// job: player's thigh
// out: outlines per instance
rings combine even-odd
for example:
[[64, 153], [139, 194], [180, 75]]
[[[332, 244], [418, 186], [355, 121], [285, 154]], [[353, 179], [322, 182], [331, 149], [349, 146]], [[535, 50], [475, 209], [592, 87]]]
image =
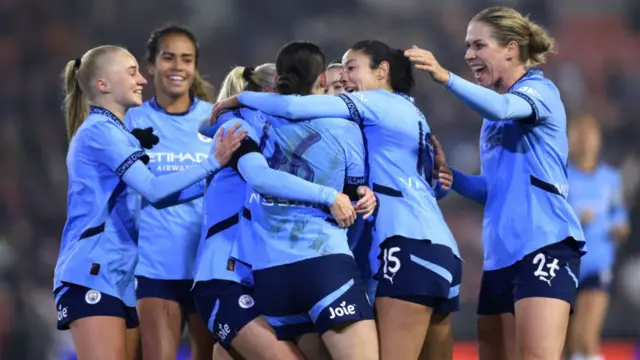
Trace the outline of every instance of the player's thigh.
[[267, 360], [301, 360], [305, 358], [292, 342], [288, 341], [279, 341], [274, 330], [263, 317], [256, 317], [239, 331], [231, 342], [231, 347], [241, 355], [244, 359]]
[[323, 341], [318, 333], [308, 333], [299, 337], [295, 342], [296, 346], [307, 360], [331, 360], [331, 357]]
[[242, 360], [242, 357], [238, 354], [231, 355], [228, 351], [224, 349], [221, 345], [216, 343], [215, 345], [214, 343], [213, 356], [213, 360]]
[[454, 345], [452, 329], [452, 313], [436, 313], [432, 314], [426, 339], [419, 357], [419, 360], [452, 360], [453, 356], [453, 349]]
[[370, 359], [374, 360], [379, 358], [379, 350], [377, 338], [376, 324], [374, 320], [361, 320], [353, 322], [343, 322], [322, 334], [322, 339], [330, 355], [332, 360]]
[[135, 308], [128, 307], [118, 298], [81, 286], [73, 284], [66, 284], [55, 292], [55, 302], [58, 313], [58, 322], [57, 326], [59, 330], [71, 330], [72, 335], [79, 359], [127, 359], [127, 328], [137, 328], [137, 319], [135, 315]]
[[134, 328], [128, 328], [126, 331], [127, 360], [136, 360], [140, 358], [141, 347], [140, 346], [140, 331], [138, 326]]
[[300, 272], [311, 286], [309, 289], [300, 289], [307, 295], [304, 302], [314, 326], [316, 332], [320, 334], [330, 354], [333, 359], [368, 358], [377, 354], [377, 335], [373, 318], [373, 309], [367, 296], [367, 287], [356, 262], [350, 255], [337, 254], [319, 257], [298, 263]]
[[[382, 265], [376, 275], [378, 282], [375, 304], [382, 358], [399, 356], [397, 348], [402, 348], [403, 358], [418, 358], [427, 335], [431, 316], [433, 309], [449, 304], [453, 299], [457, 299], [459, 286], [461, 279], [461, 261], [448, 247], [428, 241], [396, 237], [385, 240], [381, 245], [380, 258]], [[398, 312], [403, 314], [402, 318], [395, 316]], [[458, 310], [456, 305], [449, 312]]]
[[78, 360], [128, 360], [127, 348], [126, 327], [125, 320], [122, 318], [107, 316], [92, 316], [76, 320], [71, 323], [70, 327]]
[[517, 266], [511, 266], [506, 268], [483, 272], [478, 301], [477, 316], [477, 330], [479, 358], [483, 360], [517, 360], [517, 352], [515, 331], [513, 286], [513, 282], [517, 274]]
[[557, 358], [561, 356], [565, 341], [571, 307], [575, 299], [578, 283], [577, 276], [580, 272], [580, 255], [577, 243], [572, 239], [568, 239], [538, 250], [524, 257], [518, 264], [518, 274], [514, 291], [517, 341], [519, 354], [524, 359], [551, 358]]
[[184, 323], [183, 303], [190, 297], [190, 280], [171, 280], [153, 279], [137, 276], [136, 294], [138, 298], [138, 310], [144, 359], [165, 360], [176, 358]]
[[196, 311], [187, 315], [187, 322], [192, 351], [192, 360], [200, 360], [211, 359], [211, 355], [213, 351], [213, 345], [214, 343], [213, 338], [206, 325]]
[[579, 292], [576, 299], [575, 311], [573, 315], [574, 319], [579, 321], [581, 328], [579, 335], [576, 339], [583, 351], [588, 353], [597, 352], [599, 349], [600, 338], [609, 303], [609, 294], [606, 290], [600, 289], [587, 289]]

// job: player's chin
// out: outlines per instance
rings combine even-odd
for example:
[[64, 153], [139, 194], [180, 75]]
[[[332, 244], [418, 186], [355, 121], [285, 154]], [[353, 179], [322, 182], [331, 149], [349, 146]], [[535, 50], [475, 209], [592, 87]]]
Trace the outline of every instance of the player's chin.
[[129, 100], [129, 107], [133, 107], [142, 105], [143, 101], [142, 93], [140, 93], [134, 92], [128, 100]]

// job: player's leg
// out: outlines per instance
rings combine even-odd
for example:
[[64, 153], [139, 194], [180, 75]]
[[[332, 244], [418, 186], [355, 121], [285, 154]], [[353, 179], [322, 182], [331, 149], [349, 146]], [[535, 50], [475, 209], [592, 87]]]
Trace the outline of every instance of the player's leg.
[[518, 352], [521, 360], [548, 359], [559, 359], [562, 354], [567, 331], [571, 306], [576, 296], [580, 266], [580, 258], [579, 247], [574, 239], [568, 239], [562, 242], [548, 246], [528, 255], [518, 263], [518, 274], [514, 291], [516, 331], [517, 336]]
[[597, 358], [601, 353], [600, 345], [602, 329], [608, 308], [611, 279], [610, 271], [608, 269], [600, 273], [585, 277], [580, 283], [580, 288], [576, 298], [569, 334], [569, 352], [573, 357], [583, 356], [588, 359]]
[[453, 353], [454, 343], [452, 331], [451, 313], [434, 313], [432, 315], [427, 335], [422, 350], [418, 359], [421, 360], [453, 360]]
[[379, 282], [376, 294], [375, 305], [381, 352], [381, 360], [398, 358], [417, 359], [420, 355], [426, 339], [434, 308], [448, 302], [453, 285], [459, 285], [461, 274], [461, 260], [453, 254], [450, 248], [424, 240], [411, 239], [400, 237], [392, 237], [381, 243], [381, 265], [376, 277]]
[[213, 356], [213, 360], [240, 360], [242, 359], [240, 355], [238, 354], [234, 354], [234, 356], [233, 356], [219, 344], [217, 343], [215, 344], [214, 345]]
[[141, 359], [141, 348], [140, 344], [141, 338], [139, 326], [139, 319], [137, 313], [136, 307], [128, 307], [124, 306], [123, 310], [125, 314], [126, 332], [127, 360], [136, 360]]
[[512, 284], [515, 273], [515, 266], [507, 268], [483, 272], [478, 302], [477, 329], [479, 360], [518, 360], [516, 342], [513, 297], [513, 288]]
[[180, 295], [177, 290], [175, 282], [181, 280], [160, 280], [143, 277], [137, 277], [137, 287], [136, 292], [138, 299], [137, 305], [142, 343], [143, 360], [174, 360], [177, 356], [180, 341], [184, 322], [182, 307], [180, 303]]
[[66, 285], [56, 292], [56, 305], [58, 312], [58, 330], [71, 330], [77, 356], [79, 360], [128, 360], [127, 350], [126, 317], [124, 303], [119, 299], [85, 287], [70, 284]]
[[192, 352], [191, 356], [193, 360], [210, 360], [214, 344], [213, 338], [206, 325], [202, 320], [196, 311], [193, 297], [189, 293], [189, 299], [183, 303], [183, 311], [187, 316], [187, 323], [191, 346]]
[[304, 356], [306, 360], [331, 360], [331, 357], [326, 347], [319, 334], [315, 332], [311, 333], [304, 334], [298, 338], [295, 342], [296, 346]]
[[126, 334], [127, 358], [129, 360], [138, 360], [140, 357], [140, 353], [141, 349], [140, 344], [140, 332], [139, 327], [131, 328], [127, 327]]
[[274, 331], [260, 314], [250, 289], [232, 281], [216, 280], [197, 282], [194, 291], [195, 302], [197, 311], [203, 322], [207, 323], [208, 329], [219, 346], [226, 351], [234, 358], [240, 357], [245, 359], [268, 360], [272, 359], [299, 360], [303, 358], [292, 343], [278, 340]]
[[376, 324], [373, 320], [373, 309], [367, 297], [367, 288], [362, 278], [357, 264], [352, 256], [344, 254], [333, 254], [307, 260], [296, 263], [296, 273], [300, 274], [296, 283], [298, 286], [297, 293], [300, 297], [304, 297], [309, 316], [333, 360], [352, 359], [378, 359], [378, 354]]

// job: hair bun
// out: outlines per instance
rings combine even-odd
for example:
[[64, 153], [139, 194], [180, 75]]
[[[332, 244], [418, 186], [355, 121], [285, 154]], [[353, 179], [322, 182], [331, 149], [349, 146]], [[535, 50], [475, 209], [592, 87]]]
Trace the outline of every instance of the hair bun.
[[251, 77], [255, 70], [255, 68], [251, 67], [245, 67], [245, 69], [243, 71], [242, 76], [245, 81], [249, 82], [251, 81]]
[[300, 79], [296, 74], [290, 73], [285, 74], [279, 75], [276, 85], [276, 90], [277, 88], [278, 93], [286, 95], [292, 94], [296, 93], [296, 88], [297, 90], [300, 84]]

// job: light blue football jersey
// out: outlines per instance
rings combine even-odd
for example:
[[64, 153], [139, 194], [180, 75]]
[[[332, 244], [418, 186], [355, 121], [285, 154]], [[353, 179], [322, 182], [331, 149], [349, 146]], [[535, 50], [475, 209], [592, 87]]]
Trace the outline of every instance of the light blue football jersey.
[[[156, 279], [176, 280], [181, 279], [192, 279], [202, 224], [203, 199], [199, 198], [180, 204], [159, 209], [152, 206], [145, 198], [140, 197], [142, 203], [139, 222], [139, 259], [135, 275]], [[157, 176], [185, 170], [207, 159], [212, 147], [212, 139], [198, 134], [198, 127], [201, 120], [210, 116], [213, 104], [194, 98], [192, 104], [187, 112], [179, 114], [166, 113], [157, 103], [154, 98], [135, 108], [130, 109], [126, 115], [125, 122], [129, 129], [153, 127], [155, 135], [159, 137], [159, 143], [150, 150], [146, 151], [150, 158], [149, 169]], [[200, 194], [204, 194], [204, 183], [193, 185], [201, 189]]]

